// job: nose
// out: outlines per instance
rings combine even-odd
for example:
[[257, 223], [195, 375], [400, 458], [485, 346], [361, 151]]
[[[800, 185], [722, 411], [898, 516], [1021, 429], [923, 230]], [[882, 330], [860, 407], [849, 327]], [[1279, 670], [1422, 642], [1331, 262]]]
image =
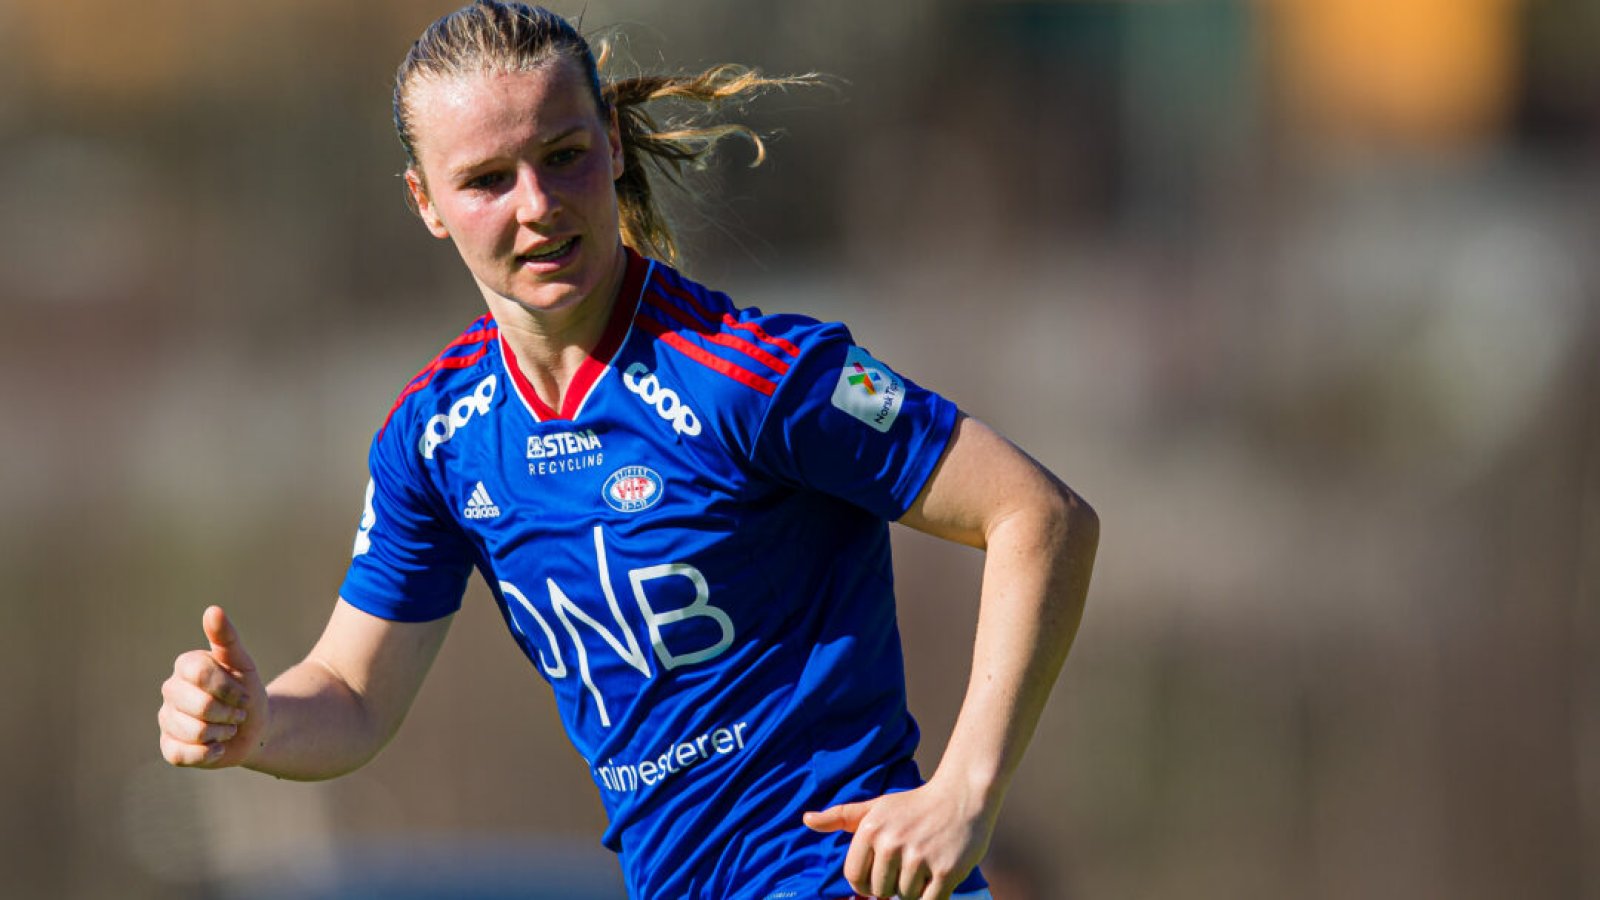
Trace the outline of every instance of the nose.
[[529, 226], [549, 225], [559, 205], [549, 186], [530, 167], [521, 167], [517, 177], [515, 213], [518, 223]]

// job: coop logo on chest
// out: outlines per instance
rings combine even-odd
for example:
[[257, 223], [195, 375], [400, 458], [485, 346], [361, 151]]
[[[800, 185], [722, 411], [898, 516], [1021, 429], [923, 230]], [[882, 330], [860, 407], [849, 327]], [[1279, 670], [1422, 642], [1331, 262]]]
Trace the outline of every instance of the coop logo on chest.
[[474, 416], [486, 414], [489, 410], [496, 391], [497, 379], [494, 374], [490, 374], [480, 382], [472, 392], [455, 400], [446, 413], [441, 413], [430, 418], [424, 427], [419, 444], [421, 455], [427, 459], [433, 459], [436, 448], [452, 439], [456, 432], [470, 423]]
[[627, 389], [637, 395], [647, 404], [653, 407], [660, 417], [670, 423], [677, 433], [688, 436], [699, 435], [702, 429], [701, 423], [694, 411], [682, 400], [676, 391], [661, 384], [659, 378], [642, 363], [635, 362], [624, 371], [622, 379]]
[[642, 466], [626, 466], [613, 473], [606, 481], [602, 489], [603, 498], [608, 505], [619, 512], [632, 513], [647, 509], [655, 505], [663, 496], [665, 484], [662, 478], [652, 469]]

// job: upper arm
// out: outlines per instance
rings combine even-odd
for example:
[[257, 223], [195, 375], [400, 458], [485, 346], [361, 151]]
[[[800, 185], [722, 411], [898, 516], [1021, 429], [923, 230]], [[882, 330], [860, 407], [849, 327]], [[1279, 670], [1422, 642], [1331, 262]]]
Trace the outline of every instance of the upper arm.
[[773, 396], [760, 427], [751, 460], [757, 470], [778, 481], [840, 498], [887, 520], [899, 520], [929, 476], [947, 443], [959, 413], [954, 403], [904, 377], [854, 343], [843, 326], [827, 324], [814, 330]]
[[996, 525], [1018, 516], [1036, 517], [1040, 525], [1065, 534], [1074, 528], [1082, 535], [1094, 522], [1094, 514], [1087, 504], [1054, 475], [982, 421], [962, 415], [934, 471], [900, 522], [923, 532], [974, 547], [985, 547]]
[[323, 634], [306, 658], [309, 663], [320, 666], [345, 685], [360, 702], [371, 723], [386, 737], [394, 733], [408, 710], [447, 635], [453, 616], [423, 622], [390, 621], [368, 613], [340, 598]]

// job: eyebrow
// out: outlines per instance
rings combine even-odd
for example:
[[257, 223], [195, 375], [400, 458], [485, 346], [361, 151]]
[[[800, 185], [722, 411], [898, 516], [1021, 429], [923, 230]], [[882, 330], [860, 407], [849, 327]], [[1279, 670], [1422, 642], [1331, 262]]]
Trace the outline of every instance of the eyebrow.
[[[449, 171], [449, 176], [453, 179], [458, 179], [482, 168], [494, 161], [495, 157], [475, 159], [470, 162], [452, 167]], [[549, 146], [560, 142], [575, 134], [583, 131], [587, 127], [583, 122], [572, 125], [551, 137], [540, 142], [540, 146]]]

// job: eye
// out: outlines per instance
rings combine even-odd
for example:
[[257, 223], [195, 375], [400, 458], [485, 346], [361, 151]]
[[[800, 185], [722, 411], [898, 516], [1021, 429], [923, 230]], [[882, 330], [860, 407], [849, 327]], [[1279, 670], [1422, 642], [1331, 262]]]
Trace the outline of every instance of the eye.
[[572, 164], [578, 161], [587, 150], [582, 147], [566, 147], [555, 150], [545, 159], [549, 165], [559, 167]]
[[492, 171], [472, 176], [463, 183], [463, 187], [469, 190], [486, 191], [492, 191], [505, 184], [507, 176], [504, 172]]

